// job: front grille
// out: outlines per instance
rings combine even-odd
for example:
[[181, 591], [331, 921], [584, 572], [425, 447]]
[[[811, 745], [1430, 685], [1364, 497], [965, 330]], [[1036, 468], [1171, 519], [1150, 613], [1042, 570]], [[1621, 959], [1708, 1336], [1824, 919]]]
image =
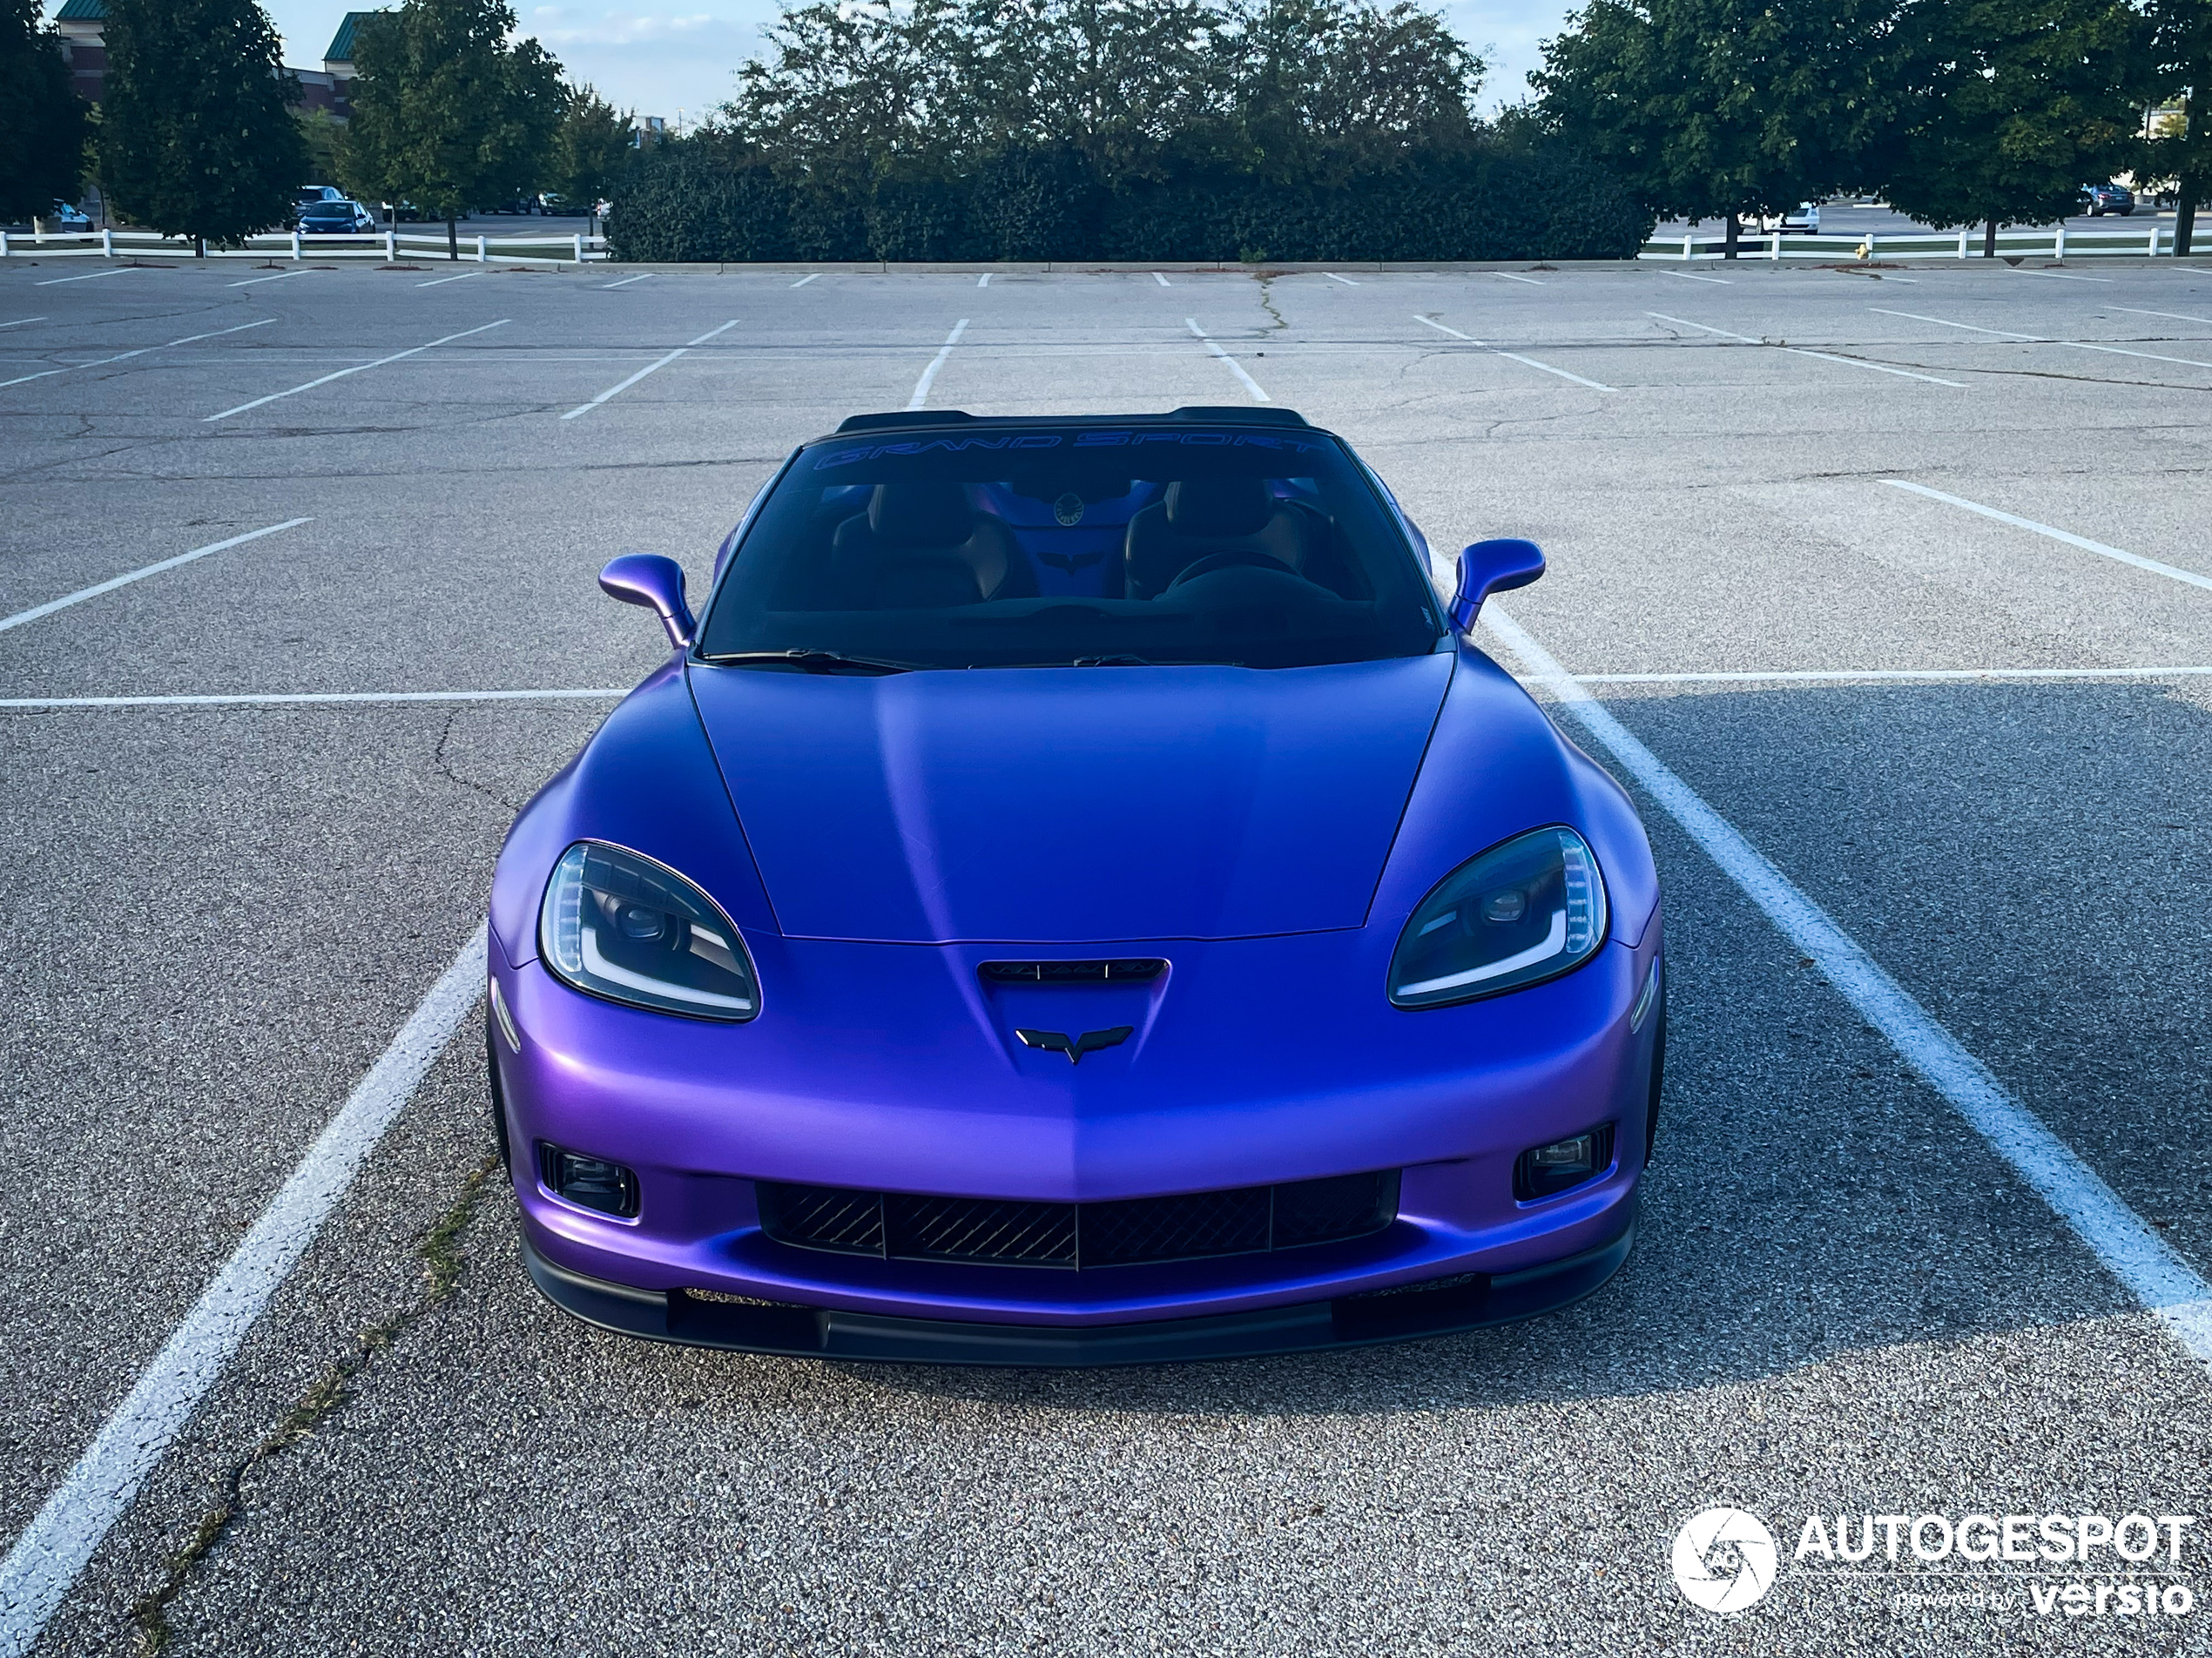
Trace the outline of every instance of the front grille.
[[798, 1247], [891, 1258], [1082, 1269], [1238, 1255], [1346, 1240], [1381, 1230], [1397, 1217], [1400, 1172], [1394, 1169], [1297, 1183], [1147, 1198], [1075, 1203], [892, 1194], [769, 1182], [757, 1186], [763, 1228], [771, 1238]]
[[880, 1256], [885, 1253], [885, 1229], [881, 1201], [876, 1194], [810, 1186], [764, 1183], [759, 1188], [764, 1223], [772, 1235], [806, 1238], [809, 1247], [849, 1253]]
[[884, 1252], [898, 1259], [986, 1260], [1014, 1264], [1074, 1265], [1077, 1259], [1077, 1227], [1073, 1204], [965, 1199], [893, 1194], [882, 1198]]

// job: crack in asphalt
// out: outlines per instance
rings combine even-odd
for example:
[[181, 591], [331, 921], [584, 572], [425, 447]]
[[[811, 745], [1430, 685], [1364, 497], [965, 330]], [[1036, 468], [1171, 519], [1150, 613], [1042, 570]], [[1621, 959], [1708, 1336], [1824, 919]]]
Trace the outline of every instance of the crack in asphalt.
[[1258, 278], [1260, 307], [1272, 320], [1268, 331], [1285, 331], [1289, 326], [1276, 307], [1271, 295], [1271, 285], [1277, 279], [1271, 275], [1261, 275]]
[[353, 1397], [352, 1385], [377, 1358], [453, 1296], [466, 1262], [456, 1246], [460, 1236], [477, 1211], [491, 1176], [501, 1167], [496, 1155], [485, 1157], [469, 1175], [457, 1198], [424, 1238], [417, 1251], [425, 1287], [411, 1304], [359, 1331], [350, 1350], [328, 1367], [243, 1459], [217, 1478], [217, 1500], [203, 1513], [185, 1544], [169, 1557], [161, 1582], [136, 1602], [131, 1617], [138, 1650], [143, 1658], [154, 1658], [167, 1648], [173, 1633], [167, 1613], [212, 1550], [251, 1512], [245, 1483], [261, 1464], [293, 1447], [328, 1420]]
[[434, 754], [434, 764], [438, 772], [456, 785], [477, 793], [498, 805], [511, 817], [520, 812], [524, 803], [508, 799], [489, 787], [457, 774], [447, 757], [447, 751], [456, 725], [465, 709], [456, 707], [447, 718]]

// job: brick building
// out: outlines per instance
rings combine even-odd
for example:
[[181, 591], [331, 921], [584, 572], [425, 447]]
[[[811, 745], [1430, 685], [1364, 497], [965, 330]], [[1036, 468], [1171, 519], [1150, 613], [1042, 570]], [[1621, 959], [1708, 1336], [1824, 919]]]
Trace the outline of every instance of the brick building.
[[[105, 0], [65, 0], [55, 19], [77, 92], [96, 104], [101, 98], [106, 61], [104, 40]], [[340, 121], [347, 118], [350, 110], [348, 93], [354, 74], [353, 51], [357, 25], [369, 12], [350, 11], [344, 15], [320, 70], [290, 69], [301, 85], [303, 110], [327, 111]]]

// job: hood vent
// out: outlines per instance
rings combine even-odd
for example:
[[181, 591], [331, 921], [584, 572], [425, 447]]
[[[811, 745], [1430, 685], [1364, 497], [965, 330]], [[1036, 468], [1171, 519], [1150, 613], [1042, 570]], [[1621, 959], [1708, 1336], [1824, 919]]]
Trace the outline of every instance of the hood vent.
[[1072, 984], [1102, 982], [1143, 982], [1155, 979], [1165, 971], [1168, 964], [1159, 958], [1031, 961], [993, 961], [981, 964], [978, 970], [985, 981], [996, 983]]

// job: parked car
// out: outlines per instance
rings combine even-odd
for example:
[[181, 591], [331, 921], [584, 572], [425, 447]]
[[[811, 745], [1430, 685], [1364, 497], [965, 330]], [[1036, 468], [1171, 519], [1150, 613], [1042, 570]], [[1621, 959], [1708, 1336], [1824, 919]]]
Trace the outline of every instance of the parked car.
[[92, 220], [74, 205], [56, 199], [49, 212], [42, 216], [43, 226], [47, 233], [69, 234], [90, 233], [93, 228]]
[[1754, 221], [1756, 228], [1762, 233], [1819, 233], [1819, 203], [1807, 201], [1778, 216], [1763, 216]]
[[305, 234], [328, 235], [371, 233], [378, 227], [373, 215], [359, 203], [344, 199], [310, 204], [300, 212], [297, 228]]
[[2082, 191], [2088, 216], [2096, 218], [2109, 212], [2129, 217], [2135, 209], [2134, 194], [2128, 188], [2114, 183], [2086, 185]]
[[1660, 1097], [1664, 1007], [1658, 874], [1632, 802], [1478, 646], [1483, 600], [1538, 578], [1543, 555], [1519, 539], [1469, 546], [1448, 608], [1429, 586], [1426, 543], [1346, 442], [1283, 408], [1187, 408], [1160, 416], [981, 417], [940, 410], [860, 415], [799, 448], [725, 543], [698, 621], [673, 560], [635, 553], [606, 566], [601, 587], [658, 614], [671, 653], [515, 823], [491, 883], [488, 1038], [496, 1144], [519, 1201], [524, 1263], [543, 1293], [582, 1318], [628, 1334], [712, 1347], [820, 1357], [1026, 1365], [1125, 1364], [1350, 1346], [1523, 1319], [1590, 1295], [1626, 1257]]

